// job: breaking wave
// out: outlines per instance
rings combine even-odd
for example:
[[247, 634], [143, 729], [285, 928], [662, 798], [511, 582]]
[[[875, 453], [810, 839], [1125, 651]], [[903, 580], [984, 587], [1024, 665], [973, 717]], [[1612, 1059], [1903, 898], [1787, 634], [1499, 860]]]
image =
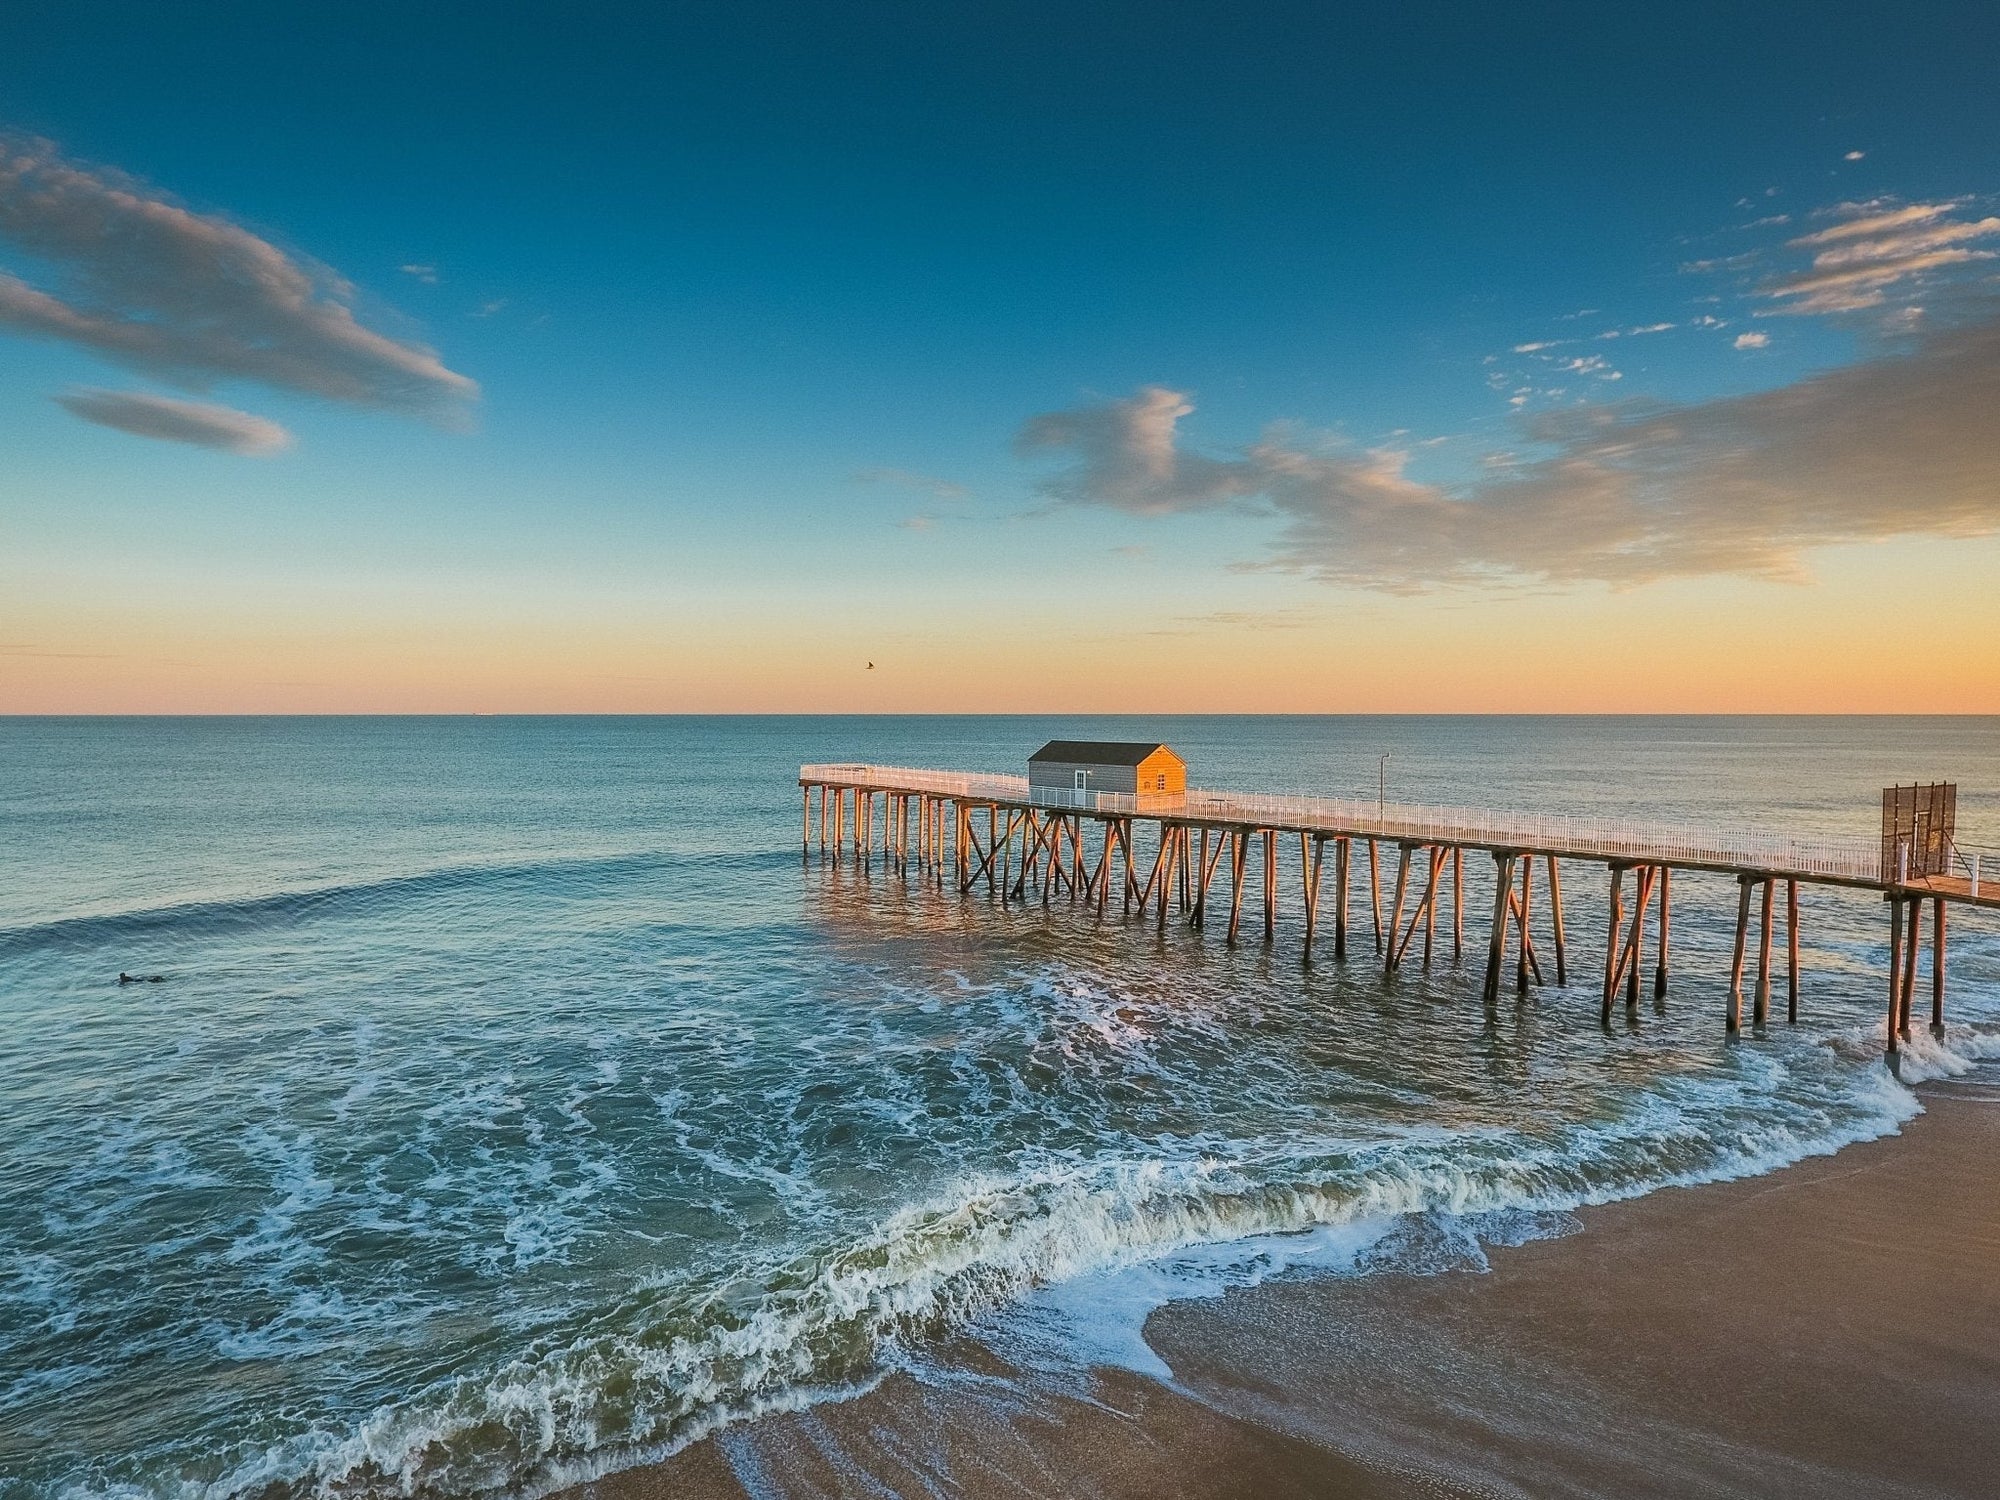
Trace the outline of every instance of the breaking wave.
[[[1149, 1274], [1135, 1320], [1156, 1302], [1299, 1263], [1347, 1273], [1409, 1263], [1425, 1240], [1395, 1227], [1440, 1219], [1460, 1247], [1521, 1236], [1524, 1220], [1676, 1186], [1753, 1175], [1897, 1129], [1919, 1106], [1882, 1068], [1844, 1064], [1830, 1054], [1803, 1076], [1785, 1061], [1748, 1054], [1730, 1073], [1675, 1081], [1633, 1096], [1615, 1116], [1532, 1138], [1515, 1131], [1431, 1129], [1239, 1141], [1227, 1158], [1196, 1149], [1146, 1157], [1050, 1155], [1015, 1177], [974, 1176], [827, 1253], [741, 1269], [734, 1280], [696, 1296], [665, 1282], [639, 1290], [603, 1332], [483, 1374], [447, 1380], [348, 1429], [312, 1432], [235, 1456], [215, 1477], [174, 1487], [181, 1496], [378, 1493], [445, 1496], [498, 1491], [541, 1493], [669, 1453], [732, 1420], [860, 1391], [937, 1333], [974, 1326], [1037, 1292], [1073, 1281], [1177, 1267], [1182, 1279]], [[2000, 1055], [2000, 1033], [1979, 1032], [1965, 1050]]]

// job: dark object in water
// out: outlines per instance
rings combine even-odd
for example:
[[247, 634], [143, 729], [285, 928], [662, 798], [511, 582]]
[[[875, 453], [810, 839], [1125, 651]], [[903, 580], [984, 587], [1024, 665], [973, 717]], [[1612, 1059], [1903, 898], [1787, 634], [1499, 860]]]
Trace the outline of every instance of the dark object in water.
[[134, 983], [156, 983], [163, 982], [165, 976], [160, 974], [146, 975], [133, 975], [121, 971], [118, 977], [118, 983], [122, 985]]

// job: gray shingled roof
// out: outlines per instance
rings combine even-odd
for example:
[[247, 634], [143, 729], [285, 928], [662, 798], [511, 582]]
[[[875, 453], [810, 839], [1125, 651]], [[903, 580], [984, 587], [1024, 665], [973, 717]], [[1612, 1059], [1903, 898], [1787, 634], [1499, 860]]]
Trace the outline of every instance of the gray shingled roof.
[[1111, 742], [1052, 740], [1029, 758], [1031, 763], [1039, 761], [1079, 764], [1137, 766], [1157, 751], [1164, 750], [1173, 755], [1172, 749], [1159, 742]]

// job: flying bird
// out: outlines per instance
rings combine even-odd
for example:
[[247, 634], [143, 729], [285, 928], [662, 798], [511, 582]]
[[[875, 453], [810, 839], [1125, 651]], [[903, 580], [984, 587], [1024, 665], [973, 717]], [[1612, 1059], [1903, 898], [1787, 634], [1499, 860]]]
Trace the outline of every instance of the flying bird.
[[866, 669], [870, 671], [875, 670], [875, 665], [872, 661], [868, 661]]

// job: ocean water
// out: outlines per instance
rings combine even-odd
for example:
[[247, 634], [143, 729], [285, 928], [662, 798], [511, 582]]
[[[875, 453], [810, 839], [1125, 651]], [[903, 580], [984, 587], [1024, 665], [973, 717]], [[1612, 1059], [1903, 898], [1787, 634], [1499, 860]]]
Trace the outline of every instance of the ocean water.
[[[1007, 907], [889, 871], [801, 859], [798, 764], [828, 758], [1009, 771], [1052, 735], [1168, 738], [1204, 786], [1373, 796], [1384, 753], [1392, 799], [1600, 812], [1868, 836], [1886, 782], [1955, 777], [1966, 836], [2000, 844], [2000, 719], [1051, 719], [478, 719], [0, 720], [0, 1497], [537, 1493], [667, 1453], [725, 1422], [858, 1389], [968, 1333], [1022, 1360], [1116, 1361], [1163, 1376], [1140, 1331], [1151, 1305], [1276, 1273], [1356, 1275], [1567, 1227], [1567, 1210], [1668, 1185], [1764, 1171], [1894, 1129], [1920, 1106], [1879, 1058], [1887, 922], [1879, 899], [1807, 889], [1803, 1021], [1728, 1043], [1720, 1025], [1734, 883], [1677, 877], [1673, 992], [1599, 1030], [1602, 872], [1567, 871], [1573, 975], [1488, 1021], [1477, 998], [1488, 872], [1469, 858], [1468, 956], [1381, 980], [1359, 901], [1356, 957], [1302, 956], [1292, 848], [1275, 945], [1086, 915], [1062, 900]], [[1953, 925], [1950, 1036], [1916, 1047], [1910, 1077], [2000, 1051], [2000, 928], [1970, 916]]]

